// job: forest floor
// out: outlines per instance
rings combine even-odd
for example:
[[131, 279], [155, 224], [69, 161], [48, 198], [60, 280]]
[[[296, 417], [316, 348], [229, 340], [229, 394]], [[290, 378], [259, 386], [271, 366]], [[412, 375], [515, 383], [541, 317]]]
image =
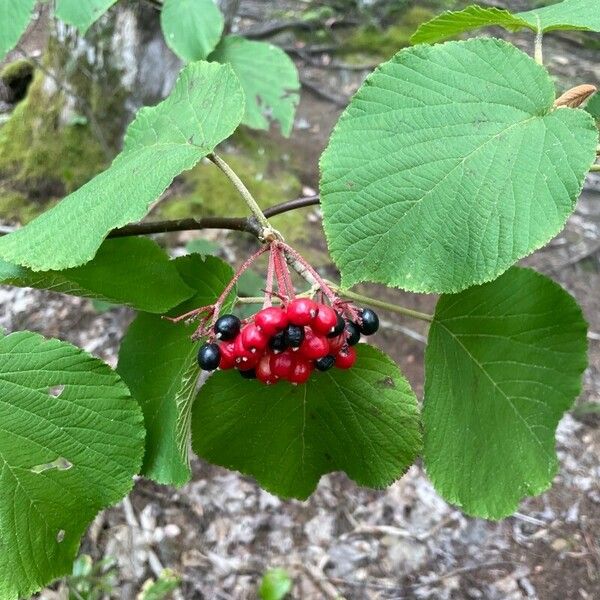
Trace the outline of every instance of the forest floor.
[[[584, 389], [575, 409], [562, 419], [556, 438], [561, 467], [552, 487], [538, 498], [525, 500], [516, 515], [497, 523], [467, 517], [441, 499], [434, 491], [419, 463], [386, 491], [362, 490], [340, 473], [324, 477], [316, 493], [306, 503], [281, 500], [261, 490], [252, 479], [194, 460], [193, 481], [177, 491], [139, 479], [128, 501], [102, 513], [91, 527], [81, 549], [95, 560], [112, 555], [119, 563], [114, 598], [135, 598], [143, 583], [163, 566], [172, 568], [182, 576], [179, 599], [255, 599], [259, 580], [267, 568], [286, 568], [294, 582], [292, 598], [402, 599], [567, 600], [600, 598], [600, 331], [600, 176], [590, 176], [578, 207], [564, 231], [543, 250], [522, 262], [554, 277], [580, 301], [588, 321], [590, 366], [585, 374]], [[119, 342], [133, 314], [117, 307], [99, 315], [90, 302], [47, 292], [0, 287], [0, 325], [10, 331], [28, 329], [72, 342], [114, 365]], [[325, 91], [330, 100], [304, 89], [292, 142], [271, 136], [281, 149], [293, 156], [292, 166], [302, 186], [317, 189], [317, 159], [341, 110], [331, 99], [347, 99], [359, 84], [365, 72], [319, 68], [299, 62], [303, 77]], [[422, 398], [425, 327], [397, 316], [382, 314], [385, 324], [375, 343], [396, 358], [416, 391]], [[549, 37], [546, 46], [547, 63], [564, 88], [573, 82], [600, 84], [599, 56], [564, 39]], [[309, 234], [302, 245], [313, 250], [333, 278], [336, 274], [326, 263], [318, 210], [306, 210], [302, 218]], [[422, 310], [433, 311], [435, 298], [364, 286], [370, 294]], [[247, 251], [229, 237], [218, 237], [229, 259], [238, 260]], [[59, 586], [42, 594], [47, 600], [65, 597]], [[520, 46], [530, 50], [528, 39], [512, 38]], [[171, 241], [177, 246], [189, 241], [183, 237]]]

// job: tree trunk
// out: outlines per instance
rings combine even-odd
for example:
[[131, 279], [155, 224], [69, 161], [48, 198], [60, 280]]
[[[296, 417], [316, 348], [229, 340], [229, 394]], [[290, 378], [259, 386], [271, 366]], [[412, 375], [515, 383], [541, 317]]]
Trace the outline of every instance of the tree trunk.
[[108, 164], [120, 148], [125, 128], [140, 106], [155, 104], [169, 93], [181, 66], [180, 62], [165, 45], [160, 28], [158, 11], [142, 2], [130, 0], [118, 4], [96, 23], [84, 38], [72, 27], [42, 16], [49, 31], [46, 50], [41, 59], [35, 61], [35, 75], [24, 100], [18, 104], [10, 118], [0, 129], [0, 219], [24, 222], [33, 217], [50, 202], [54, 202], [82, 185]]

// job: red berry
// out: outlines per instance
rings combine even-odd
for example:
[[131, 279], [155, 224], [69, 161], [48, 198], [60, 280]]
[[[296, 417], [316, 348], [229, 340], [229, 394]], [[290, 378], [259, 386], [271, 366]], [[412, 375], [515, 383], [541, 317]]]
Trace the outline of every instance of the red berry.
[[277, 377], [283, 379], [288, 379], [289, 376], [295, 362], [295, 358], [291, 351], [288, 350], [277, 354], [270, 354], [270, 364], [271, 372]]
[[314, 333], [311, 328], [306, 328], [305, 337], [299, 348], [299, 353], [305, 358], [312, 360], [318, 359], [326, 356], [329, 352], [329, 341], [324, 336]]
[[299, 384], [304, 383], [308, 380], [310, 376], [312, 371], [312, 367], [311, 363], [305, 360], [299, 359], [294, 364], [288, 378], [289, 381], [294, 384]]
[[319, 304], [317, 314], [311, 322], [311, 326], [315, 332], [324, 335], [331, 333], [334, 330], [337, 323], [338, 317], [337, 313], [330, 307], [323, 304]]
[[351, 368], [354, 364], [357, 358], [356, 351], [353, 347], [345, 347], [337, 354], [336, 359], [335, 366], [340, 369], [347, 369]]
[[245, 325], [240, 334], [244, 348], [254, 353], [255, 352], [264, 350], [267, 346], [270, 338], [263, 332], [259, 329], [255, 323], [250, 323]]
[[291, 324], [301, 326], [308, 325], [317, 314], [317, 304], [313, 301], [307, 298], [295, 298], [287, 307], [287, 313], [288, 319]]
[[246, 370], [254, 367], [257, 363], [260, 355], [256, 353], [253, 353], [245, 348], [243, 343], [241, 334], [234, 340], [234, 347], [235, 361], [238, 367], [242, 370]]
[[345, 335], [340, 335], [336, 337], [329, 339], [329, 351], [328, 353], [335, 356], [341, 349], [345, 343]]
[[288, 317], [286, 312], [284, 309], [277, 307], [270, 307], [261, 310], [254, 316], [254, 322], [258, 329], [262, 331], [267, 337], [270, 337], [286, 327], [288, 323]]
[[273, 384], [277, 382], [278, 378], [272, 371], [270, 365], [271, 355], [267, 353], [260, 359], [256, 368], [256, 376], [258, 380], [268, 385]]
[[233, 368], [236, 364], [235, 343], [230, 341], [231, 342], [222, 342], [220, 345], [220, 353], [221, 357], [219, 365], [220, 369], [224, 370]]

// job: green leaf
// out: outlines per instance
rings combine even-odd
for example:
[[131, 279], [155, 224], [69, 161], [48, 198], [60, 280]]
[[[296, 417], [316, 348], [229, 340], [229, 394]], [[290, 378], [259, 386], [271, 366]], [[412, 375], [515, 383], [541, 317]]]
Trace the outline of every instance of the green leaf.
[[242, 379], [237, 371], [220, 371], [211, 376], [201, 390], [193, 408], [192, 425], [193, 450], [200, 456], [211, 462], [252, 476], [266, 489], [283, 497], [305, 499], [315, 490], [321, 475], [342, 470], [359, 485], [382, 489], [401, 476], [414, 461], [421, 447], [420, 422], [416, 397], [394, 363], [377, 349], [366, 345], [358, 345], [358, 361], [351, 370], [336, 370], [313, 374], [307, 384], [297, 387], [283, 381], [269, 387], [255, 380]]
[[92, 24], [108, 11], [108, 9], [118, 0], [57, 0], [55, 15], [63, 21], [76, 27], [84, 35]]
[[13, 49], [25, 31], [31, 19], [33, 10], [36, 4], [36, 0], [0, 0], [0, 60], [2, 60], [9, 51]]
[[0, 339], [0, 421], [2, 428], [0, 439], [0, 599], [7, 600], [28, 597], [55, 578], [70, 573], [84, 530], [99, 511], [121, 499], [131, 489], [133, 476], [138, 472], [142, 459], [144, 432], [141, 411], [118, 376], [105, 364], [72, 345], [56, 340], [47, 340], [32, 332], [17, 332]]
[[[121, 345], [117, 370], [143, 409], [147, 432], [146, 449], [142, 473], [161, 484], [182, 485], [190, 479], [188, 449], [189, 445], [191, 405], [195, 396], [199, 370], [195, 360], [199, 345], [191, 341], [190, 337], [197, 325], [174, 324], [156, 315], [141, 313], [132, 323]], [[225, 262], [213, 257], [207, 257], [204, 261], [199, 255], [188, 255], [173, 261], [184, 281], [197, 292], [191, 300], [173, 310], [170, 314], [176, 316], [202, 306], [212, 304], [232, 277], [232, 270]]]
[[201, 238], [197, 238], [187, 243], [185, 248], [187, 253], [194, 253], [198, 254], [202, 256], [216, 256], [221, 246], [215, 242]]
[[246, 95], [246, 109], [243, 121], [245, 125], [257, 129], [269, 129], [270, 121], [278, 121], [282, 135], [288, 137], [292, 130], [296, 109], [298, 105], [300, 84], [297, 70], [292, 60], [283, 50], [269, 43], [247, 40], [237, 36], [225, 36], [209, 59], [230, 64], [238, 77]]
[[321, 192], [324, 226], [332, 256], [340, 270], [345, 288], [360, 281], [379, 282], [421, 292], [455, 292], [495, 278], [522, 257], [542, 246], [560, 231], [573, 209], [595, 155], [598, 133], [590, 116], [582, 109], [554, 108], [555, 90], [548, 73], [525, 54], [503, 40], [475, 39], [432, 46], [419, 46], [403, 50], [369, 76], [340, 119], [321, 159]]
[[34, 270], [58, 270], [81, 265], [92, 259], [105, 237], [112, 229], [143, 218], [151, 205], [167, 188], [175, 176], [192, 167], [232, 133], [241, 121], [244, 108], [243, 93], [235, 75], [229, 66], [199, 62], [188, 65], [182, 72], [171, 95], [156, 107], [142, 109], [128, 129], [123, 150], [109, 169], [21, 229], [0, 239], [0, 256], [10, 262], [29, 267]]
[[264, 574], [259, 589], [259, 595], [262, 600], [283, 600], [292, 589], [292, 581], [288, 573], [284, 569], [278, 568], [271, 569]]
[[418, 28], [411, 38], [412, 44], [437, 42], [461, 33], [482, 27], [495, 26], [500, 26], [510, 31], [526, 28], [536, 31], [540, 30], [544, 32], [556, 30], [577, 30], [600, 31], [600, 13], [597, 0], [565, 0], [555, 4], [529, 11], [514, 14], [506, 10], [475, 5], [471, 5], [460, 11], [447, 11], [424, 23]]
[[531, 270], [514, 268], [493, 282], [467, 290], [459, 295], [441, 296], [430, 331], [425, 360], [426, 373], [424, 410], [425, 438], [424, 458], [428, 474], [439, 493], [447, 500], [460, 506], [467, 514], [496, 519], [512, 514], [524, 496], [539, 494], [549, 487], [558, 467], [554, 449], [556, 428], [560, 418], [580, 392], [581, 376], [586, 367], [586, 325], [579, 307], [571, 296], [551, 280]]
[[124, 304], [147, 312], [162, 313], [179, 304], [193, 294], [193, 289], [187, 286], [180, 277], [176, 268], [165, 252], [152, 240], [144, 238], [119, 238], [105, 241], [92, 261], [83, 266], [61, 271], [34, 272], [29, 269], [8, 263], [0, 260], [0, 284], [43, 289], [79, 296], [98, 299], [106, 302]]
[[165, 0], [161, 12], [161, 25], [166, 42], [173, 52], [183, 60], [189, 62], [205, 59], [214, 49], [220, 40], [224, 26], [224, 18], [213, 0]]
[[584, 109], [596, 120], [600, 120], [600, 92], [596, 92], [588, 101]]

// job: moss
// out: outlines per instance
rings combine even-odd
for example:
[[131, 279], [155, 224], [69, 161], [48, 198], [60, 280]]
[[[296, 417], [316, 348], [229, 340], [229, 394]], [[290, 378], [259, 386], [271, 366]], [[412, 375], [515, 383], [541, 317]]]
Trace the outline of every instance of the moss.
[[27, 78], [33, 74], [34, 65], [29, 59], [20, 59], [7, 63], [0, 71], [0, 78], [9, 86], [13, 81]]
[[360, 27], [353, 31], [345, 41], [340, 52], [346, 55], [346, 59], [350, 62], [354, 60], [359, 64], [365, 61], [364, 55], [382, 60], [388, 59], [401, 49], [410, 45], [410, 38], [418, 26], [423, 22], [432, 18], [435, 14], [430, 10], [424, 7], [414, 6], [405, 12], [397, 23], [382, 30], [372, 26], [366, 26]]
[[[162, 217], [172, 219], [192, 216], [223, 215], [231, 216], [247, 214], [247, 209], [241, 197], [225, 176], [211, 163], [204, 161], [192, 170], [181, 176], [176, 195], [159, 205], [159, 212]], [[231, 152], [221, 152], [220, 154], [242, 180], [263, 208], [297, 197], [301, 192], [301, 186], [296, 176], [277, 165], [264, 153], [260, 153], [244, 156]], [[281, 228], [283, 234], [291, 240], [300, 239], [305, 235], [306, 223], [306, 214], [301, 211], [294, 211], [276, 218], [274, 224]]]
[[[23, 224], [27, 223], [36, 217], [41, 212], [41, 205], [37, 202], [20, 193], [9, 190], [4, 190], [0, 186], [0, 215], [5, 221]], [[49, 206], [44, 205], [44, 209]]]

